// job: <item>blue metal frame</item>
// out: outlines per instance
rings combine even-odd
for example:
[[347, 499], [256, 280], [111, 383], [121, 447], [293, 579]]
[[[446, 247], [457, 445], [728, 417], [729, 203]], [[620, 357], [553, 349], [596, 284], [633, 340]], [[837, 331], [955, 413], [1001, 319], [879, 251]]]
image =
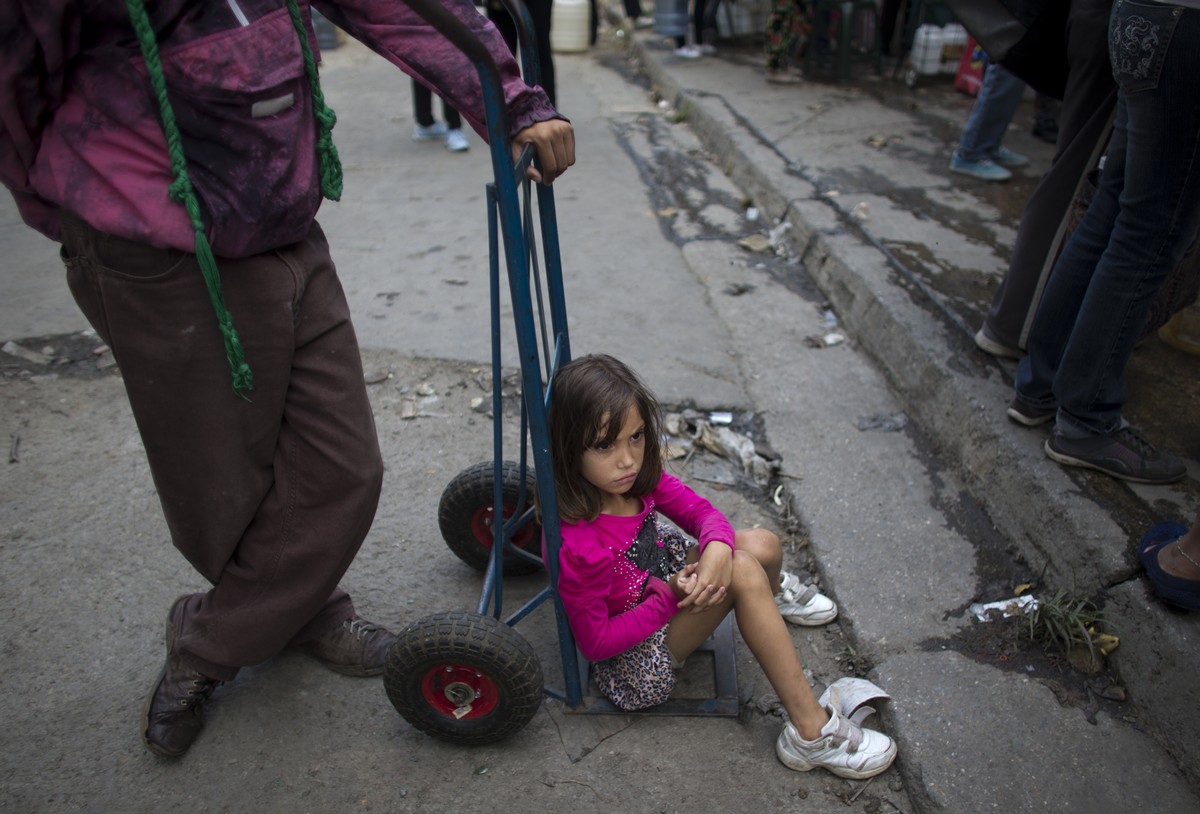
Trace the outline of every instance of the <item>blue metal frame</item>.
[[[508, 555], [543, 564], [548, 573], [549, 585], [502, 621], [513, 626], [548, 600], [553, 600], [564, 682], [562, 690], [546, 687], [545, 693], [579, 712], [622, 712], [604, 698], [584, 698], [589, 664], [580, 657], [557, 591], [561, 537], [548, 435], [547, 410], [555, 371], [571, 357], [553, 190], [549, 186], [532, 184], [525, 174], [535, 157], [533, 146], [527, 145], [514, 165], [509, 118], [499, 74], [490, 54], [468, 27], [435, 0], [406, 0], [411, 7], [467, 56], [480, 75], [494, 178], [487, 186], [492, 357], [494, 449], [493, 538], [477, 612], [501, 620], [503, 601], [503, 558]], [[525, 486], [531, 450], [535, 471], [545, 475], [535, 479], [539, 512], [532, 508], [504, 520], [503, 477], [500, 248], [502, 243], [521, 369], [521, 398], [518, 507], [526, 504]], [[738, 709], [732, 628], [728, 617], [701, 650], [713, 650], [716, 698], [670, 701], [646, 712], [650, 714], [736, 716]], [[540, 84], [531, 16], [520, 0], [502, 0], [517, 25], [524, 75], [529, 85]], [[541, 520], [545, 561], [511, 543], [520, 527]], [[534, 188], [536, 192], [537, 223], [534, 219]]]
[[[554, 370], [571, 358], [553, 192], [549, 185], [536, 185], [537, 227], [534, 222], [534, 186], [525, 174], [535, 157], [533, 147], [528, 145], [513, 165], [510, 122], [497, 67], [486, 48], [460, 20], [434, 0], [411, 0], [410, 6], [468, 57], [480, 76], [494, 178], [487, 186], [489, 240], [495, 472], [493, 506], [503, 506], [502, 481], [503, 450], [501, 384], [500, 247], [502, 243], [513, 311], [522, 382], [521, 431], [520, 468], [518, 506], [525, 505], [524, 484], [531, 448], [535, 472], [552, 473], [546, 418], [547, 401]], [[546, 691], [574, 708], [583, 703], [576, 646], [556, 591], [560, 537], [557, 501], [552, 476], [535, 479], [540, 518], [532, 508], [505, 521], [497, 510], [491, 554], [477, 611], [500, 620], [503, 606], [503, 557], [507, 555], [540, 561], [537, 557], [510, 543], [516, 531], [526, 523], [541, 519], [549, 585], [504, 620], [512, 626], [550, 598], [554, 603], [565, 685], [563, 692]], [[517, 0], [503, 0], [516, 22], [527, 83], [539, 84], [531, 16]], [[544, 268], [539, 262], [539, 242]]]

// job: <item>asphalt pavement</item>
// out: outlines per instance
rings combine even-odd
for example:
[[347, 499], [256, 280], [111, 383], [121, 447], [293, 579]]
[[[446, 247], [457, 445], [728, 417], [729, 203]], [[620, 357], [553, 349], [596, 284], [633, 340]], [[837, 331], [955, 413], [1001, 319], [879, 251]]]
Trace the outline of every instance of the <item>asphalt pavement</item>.
[[[50, 244], [22, 227], [6, 204], [0, 336], [37, 350], [83, 346], [82, 359], [59, 370], [6, 364], [0, 395], [10, 440], [0, 537], [3, 650], [0, 809], [19, 811], [609, 811], [1124, 812], [1137, 807], [1179, 813], [1200, 810], [1200, 616], [1171, 613], [1154, 599], [1130, 552], [1149, 521], [1191, 518], [1198, 495], [1197, 360], [1151, 339], [1134, 356], [1130, 412], [1154, 440], [1189, 458], [1189, 479], [1173, 487], [1130, 487], [1099, 475], [1066, 471], [1041, 455], [1041, 431], [1016, 428], [1003, 417], [1013, 370], [975, 350], [969, 336], [1004, 266], [1020, 209], [1051, 149], [1028, 136], [1024, 107], [1006, 144], [1033, 157], [1031, 168], [1005, 186], [950, 177], [945, 165], [971, 101], [934, 77], [911, 88], [860, 68], [850, 84], [814, 77], [797, 86], [768, 86], [758, 48], [727, 39], [710, 58], [680, 61], [656, 35], [608, 28], [592, 52], [559, 56], [560, 98], [578, 130], [580, 163], [556, 185], [575, 352], [606, 350], [630, 360], [669, 404], [752, 416], [756, 437], [780, 456], [781, 478], [766, 496], [725, 485], [719, 460], [690, 459], [682, 472], [740, 525], [766, 524], [785, 532], [790, 566], [808, 567], [842, 608], [838, 624], [794, 635], [816, 685], [859, 671], [890, 693], [876, 723], [899, 740], [897, 766], [870, 784], [786, 771], [770, 751], [778, 726], [769, 688], [739, 642], [744, 721], [577, 716], [550, 699], [526, 729], [501, 745], [467, 750], [419, 734], [394, 714], [376, 681], [345, 680], [289, 652], [218, 690], [209, 727], [183, 761], [164, 762], [145, 753], [135, 735], [141, 698], [161, 663], [161, 618], [174, 595], [202, 587], [170, 548], [117, 374], [96, 365]], [[473, 134], [466, 156], [410, 141], [407, 83], [367, 50], [352, 44], [326, 54], [323, 84], [340, 120], [335, 135], [346, 169], [346, 201], [321, 211], [359, 330], [388, 471], [379, 517], [345, 582], [367, 616], [398, 628], [429, 612], [472, 606], [478, 578], [439, 542], [435, 506], [446, 481], [490, 453], [491, 423], [474, 404], [489, 382], [481, 181], [488, 171], [485, 148]], [[1097, 601], [1120, 644], [1092, 682], [975, 621], [969, 604], [1010, 598], [1024, 582], [1043, 598], [1060, 589]], [[553, 633], [543, 621], [527, 630], [553, 681]]]

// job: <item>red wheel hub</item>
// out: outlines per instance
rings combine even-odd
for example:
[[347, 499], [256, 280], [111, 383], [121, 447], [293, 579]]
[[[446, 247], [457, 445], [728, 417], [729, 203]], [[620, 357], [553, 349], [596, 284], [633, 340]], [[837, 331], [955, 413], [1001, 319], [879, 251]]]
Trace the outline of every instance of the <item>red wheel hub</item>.
[[[487, 506], [476, 511], [471, 519], [471, 530], [476, 539], [481, 545], [490, 550], [493, 546], [494, 524], [495, 520], [493, 506]], [[512, 538], [512, 543], [523, 550], [530, 550], [530, 546], [534, 539], [534, 523], [525, 523]], [[506, 521], [514, 515], [515, 511], [514, 507], [504, 503], [501, 521]]]
[[430, 706], [444, 714], [461, 720], [479, 718], [491, 713], [499, 701], [499, 692], [494, 682], [485, 674], [473, 667], [463, 664], [441, 664], [428, 670], [422, 680], [421, 688], [423, 696]]

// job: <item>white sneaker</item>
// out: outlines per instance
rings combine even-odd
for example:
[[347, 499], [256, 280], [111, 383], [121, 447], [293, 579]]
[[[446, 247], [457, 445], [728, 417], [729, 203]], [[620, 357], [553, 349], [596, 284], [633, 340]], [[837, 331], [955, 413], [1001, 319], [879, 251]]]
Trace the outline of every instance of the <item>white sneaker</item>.
[[674, 52], [675, 56], [685, 59], [697, 59], [701, 57], [702, 53], [699, 47], [686, 45], [676, 49]]
[[453, 152], [461, 152], [469, 150], [469, 143], [462, 129], [450, 129], [446, 134], [445, 140], [447, 149]]
[[789, 623], [804, 626], [817, 626], [825, 624], [836, 618], [838, 613], [836, 604], [811, 585], [803, 585], [797, 575], [784, 571], [781, 575], [781, 592], [774, 597], [782, 617]]
[[851, 719], [843, 716], [839, 709], [840, 701], [834, 692], [826, 709], [830, 715], [830, 720], [822, 729], [819, 738], [813, 741], [804, 740], [790, 721], [786, 724], [777, 741], [776, 751], [778, 759], [787, 767], [799, 771], [807, 771], [821, 767], [840, 777], [854, 779], [866, 779], [885, 771], [893, 762], [897, 753], [896, 743], [888, 736], [875, 730], [862, 728], [858, 722], [874, 711], [869, 707], [860, 707]]
[[705, 43], [697, 46], [701, 54], [705, 56], [715, 55], [717, 51], [716, 47], [710, 44]]
[[419, 124], [415, 126], [413, 139], [417, 141], [424, 141], [444, 139], [448, 133], [446, 124], [440, 121], [428, 126], [423, 126]]

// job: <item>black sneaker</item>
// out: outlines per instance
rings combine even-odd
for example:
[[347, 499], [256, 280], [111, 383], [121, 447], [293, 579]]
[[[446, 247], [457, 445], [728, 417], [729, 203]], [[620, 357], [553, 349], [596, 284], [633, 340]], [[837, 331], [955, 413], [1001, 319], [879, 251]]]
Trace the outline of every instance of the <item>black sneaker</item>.
[[1018, 360], [1024, 357], [1025, 353], [1018, 348], [1009, 346], [992, 336], [985, 325], [979, 329], [974, 336], [974, 342], [978, 348], [995, 357]]
[[1052, 459], [1061, 464], [1094, 469], [1120, 479], [1141, 483], [1164, 484], [1175, 482], [1186, 476], [1186, 467], [1179, 457], [1157, 450], [1132, 427], [1128, 426], [1114, 433], [1078, 439], [1067, 438], [1055, 430], [1045, 444], [1045, 452]]
[[330, 669], [341, 674], [359, 677], [379, 676], [383, 671], [390, 649], [396, 638], [394, 634], [379, 625], [367, 621], [355, 615], [327, 633], [301, 646]]
[[174, 648], [174, 622], [177, 611], [188, 596], [178, 598], [169, 610], [166, 630], [167, 658], [154, 687], [144, 704], [141, 723], [141, 735], [144, 745], [157, 756], [172, 758], [181, 756], [188, 750], [204, 726], [205, 719], [204, 708], [211, 695], [220, 682], [196, 671], [183, 662]]
[[1048, 422], [1055, 418], [1057, 413], [1057, 406], [1044, 407], [1031, 404], [1015, 395], [1007, 408], [1006, 413], [1010, 419], [1025, 426], [1032, 427], [1039, 426]]

